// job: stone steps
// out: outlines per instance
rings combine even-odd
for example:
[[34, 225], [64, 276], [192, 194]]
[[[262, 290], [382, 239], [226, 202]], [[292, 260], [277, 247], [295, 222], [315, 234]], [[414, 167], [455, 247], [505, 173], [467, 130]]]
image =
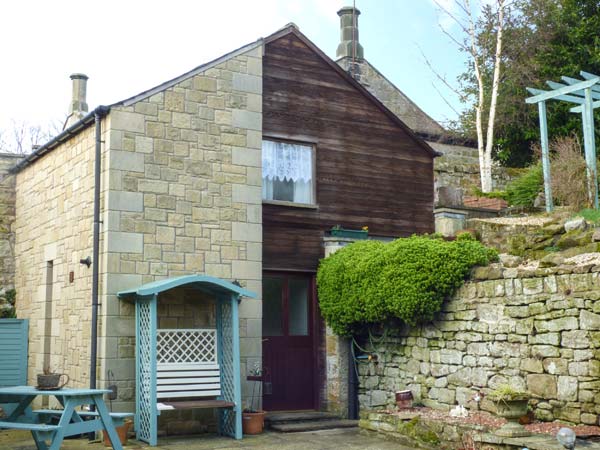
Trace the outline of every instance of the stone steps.
[[277, 431], [285, 433], [290, 432], [299, 432], [323, 430], [342, 428], [353, 428], [358, 426], [358, 420], [351, 420], [341, 419], [339, 420], [317, 420], [288, 423], [282, 423], [269, 425], [271, 430]]
[[301, 411], [299, 412], [271, 412], [266, 414], [265, 421], [267, 428], [275, 431], [284, 432], [293, 432], [312, 431], [339, 428], [349, 428], [358, 426], [358, 421], [354, 420], [345, 420], [334, 414], [315, 411]]

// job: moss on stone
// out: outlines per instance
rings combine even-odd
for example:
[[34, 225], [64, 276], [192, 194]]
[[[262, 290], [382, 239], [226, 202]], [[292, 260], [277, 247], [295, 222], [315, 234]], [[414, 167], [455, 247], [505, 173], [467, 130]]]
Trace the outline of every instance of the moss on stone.
[[527, 237], [523, 234], [516, 234], [509, 237], [508, 240], [510, 250], [509, 253], [513, 255], [520, 256], [525, 256], [527, 247]]
[[400, 422], [397, 429], [398, 433], [406, 436], [416, 441], [426, 444], [432, 444], [436, 445], [440, 443], [440, 439], [438, 435], [428, 427], [421, 422], [420, 417], [416, 417], [407, 422]]
[[593, 230], [582, 231], [578, 230], [574, 230], [569, 232], [568, 232], [561, 236], [556, 243], [556, 246], [561, 249], [565, 249], [575, 247], [579, 247], [584, 246], [590, 243], [593, 232]]

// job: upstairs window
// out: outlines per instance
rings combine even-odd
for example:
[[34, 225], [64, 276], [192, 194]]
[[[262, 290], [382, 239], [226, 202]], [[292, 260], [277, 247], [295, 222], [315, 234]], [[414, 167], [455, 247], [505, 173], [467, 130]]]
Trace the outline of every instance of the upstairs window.
[[267, 201], [300, 203], [298, 204], [314, 204], [314, 179], [313, 158], [314, 150], [312, 146], [299, 144], [267, 140], [263, 140], [262, 147], [262, 198]]

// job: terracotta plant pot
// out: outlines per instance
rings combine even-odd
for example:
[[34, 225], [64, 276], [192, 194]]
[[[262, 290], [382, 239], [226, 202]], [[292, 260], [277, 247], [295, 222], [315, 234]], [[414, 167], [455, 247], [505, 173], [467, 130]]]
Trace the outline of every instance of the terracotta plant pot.
[[264, 428], [264, 423], [265, 411], [255, 411], [251, 412], [242, 412], [242, 422], [243, 434], [253, 435], [262, 433]]
[[[128, 433], [130, 429], [134, 422], [129, 421], [125, 421], [123, 425], [115, 427], [121, 444], [124, 445], [127, 443], [128, 437]], [[103, 430], [103, 441], [105, 446], [111, 447], [110, 439], [106, 431]]]
[[413, 396], [412, 391], [408, 390], [402, 391], [396, 391], [395, 396], [396, 402], [398, 409], [404, 409], [411, 408], [413, 403]]

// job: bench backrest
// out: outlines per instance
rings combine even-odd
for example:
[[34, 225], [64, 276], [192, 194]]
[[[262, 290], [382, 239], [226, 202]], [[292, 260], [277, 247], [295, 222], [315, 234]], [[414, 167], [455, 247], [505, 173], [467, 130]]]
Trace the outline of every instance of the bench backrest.
[[157, 362], [157, 399], [174, 398], [188, 398], [213, 397], [221, 395], [221, 385], [219, 364], [193, 363], [163, 363]]

